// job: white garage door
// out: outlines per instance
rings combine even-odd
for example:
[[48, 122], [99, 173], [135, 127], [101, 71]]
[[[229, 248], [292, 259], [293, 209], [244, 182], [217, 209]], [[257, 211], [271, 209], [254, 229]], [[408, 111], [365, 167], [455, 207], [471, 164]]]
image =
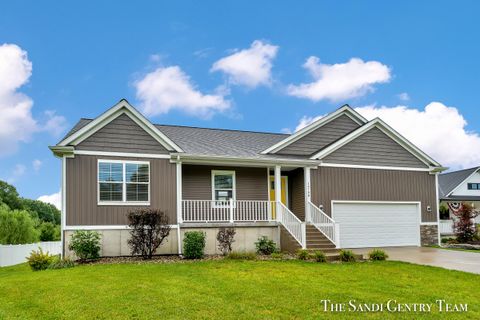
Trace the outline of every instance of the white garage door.
[[340, 247], [345, 248], [377, 247], [386, 246], [418, 246], [420, 243], [420, 230], [419, 226], [420, 216], [418, 204], [406, 203], [363, 203], [359, 202], [351, 203], [333, 203], [332, 212], [333, 219], [339, 224]]

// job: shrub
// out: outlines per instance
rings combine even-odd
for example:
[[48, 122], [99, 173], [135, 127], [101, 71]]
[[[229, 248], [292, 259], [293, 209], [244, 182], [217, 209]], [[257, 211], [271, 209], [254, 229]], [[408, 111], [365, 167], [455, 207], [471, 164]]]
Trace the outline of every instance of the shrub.
[[266, 255], [270, 255], [275, 252], [277, 251], [276, 243], [272, 240], [268, 239], [268, 237], [267, 236], [263, 236], [257, 239], [259, 240], [255, 243], [256, 248], [256, 252], [259, 254]]
[[380, 249], [373, 249], [375, 250], [370, 251], [368, 255], [369, 255], [369, 260], [374, 261], [383, 261], [387, 259], [388, 257], [388, 256], [385, 251], [384, 251]]
[[478, 214], [474, 211], [471, 205], [464, 203], [461, 208], [456, 214], [458, 218], [458, 220], [454, 222], [454, 230], [457, 240], [462, 243], [468, 242], [473, 240], [476, 232], [475, 228], [474, 219]]
[[97, 259], [100, 255], [100, 233], [93, 231], [88, 231], [76, 230], [71, 237], [69, 245], [69, 250], [72, 250], [80, 260]]
[[256, 254], [253, 252], [230, 252], [226, 257], [227, 259], [238, 260], [255, 260], [256, 258]]
[[75, 266], [75, 265], [74, 261], [68, 258], [62, 258], [58, 257], [54, 259], [53, 260], [48, 267], [48, 269], [56, 269], [71, 268]]
[[327, 262], [326, 255], [321, 251], [315, 251], [314, 254], [314, 258], [316, 262], [324, 263]]
[[284, 254], [280, 252], [273, 252], [270, 256], [272, 259], [281, 260], [284, 258]]
[[0, 244], [22, 244], [39, 242], [39, 234], [35, 227], [35, 223], [27, 211], [21, 210], [10, 210], [8, 206], [4, 204], [0, 204]]
[[350, 250], [341, 250], [339, 254], [340, 260], [343, 262], [355, 262], [356, 260], [354, 253]]
[[184, 236], [183, 245], [184, 252], [183, 253], [185, 258], [190, 259], [201, 259], [204, 255], [205, 242], [206, 234], [200, 231], [188, 231], [190, 232], [185, 232]]
[[40, 241], [56, 241], [60, 240], [60, 236], [59, 227], [50, 222], [42, 222], [39, 227], [40, 235]]
[[155, 209], [140, 209], [128, 213], [129, 226], [131, 229], [130, 233], [131, 237], [128, 241], [129, 247], [130, 245], [132, 255], [139, 254], [145, 259], [151, 259], [156, 250], [169, 235], [171, 228], [168, 222], [168, 218], [163, 211]]
[[310, 255], [309, 251], [308, 251], [304, 249], [299, 249], [297, 252], [297, 258], [301, 260], [308, 260]]
[[233, 228], [220, 228], [220, 229], [217, 234], [218, 247], [220, 251], [221, 251], [223, 255], [226, 255], [232, 252], [232, 243], [235, 242], [234, 237], [236, 233], [235, 229]]
[[50, 255], [48, 252], [44, 252], [40, 247], [38, 251], [32, 251], [27, 259], [27, 261], [32, 270], [35, 271], [46, 270], [54, 260], [54, 256]]

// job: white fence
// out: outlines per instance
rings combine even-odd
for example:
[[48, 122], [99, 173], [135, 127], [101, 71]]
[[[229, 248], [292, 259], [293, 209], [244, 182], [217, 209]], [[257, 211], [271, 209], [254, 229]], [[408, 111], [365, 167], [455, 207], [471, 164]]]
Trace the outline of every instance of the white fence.
[[60, 240], [55, 242], [42, 242], [30, 244], [14, 245], [0, 245], [0, 267], [9, 266], [26, 262], [27, 258], [30, 254], [32, 250], [38, 250], [39, 246], [44, 252], [48, 252], [51, 254], [61, 254], [61, 244]]
[[446, 235], [450, 235], [454, 233], [453, 228], [453, 220], [440, 220], [439, 227], [440, 234]]

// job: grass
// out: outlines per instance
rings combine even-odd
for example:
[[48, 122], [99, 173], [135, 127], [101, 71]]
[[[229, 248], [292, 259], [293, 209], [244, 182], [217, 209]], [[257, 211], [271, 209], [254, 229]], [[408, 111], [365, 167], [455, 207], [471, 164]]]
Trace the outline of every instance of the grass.
[[458, 251], [469, 252], [476, 253], [480, 253], [480, 250], [476, 249], [471, 249], [453, 248], [449, 248], [436, 245], [430, 247], [441, 249], [448, 250]]
[[[478, 291], [480, 276], [456, 271], [391, 261], [336, 264], [324, 264], [300, 261], [259, 261], [221, 260], [186, 263], [82, 265], [74, 268], [33, 272], [25, 265], [4, 268], [0, 268], [0, 319], [148, 319], [177, 318], [220, 319], [311, 318], [339, 318], [356, 319], [365, 317], [378, 319], [393, 318], [411, 319], [416, 318], [435, 319], [480, 318]], [[347, 302], [354, 298], [357, 303], [382, 302], [393, 299], [403, 303], [435, 303], [435, 299], [445, 299], [451, 303], [468, 303], [468, 314], [435, 312], [426, 314], [416, 313], [325, 313], [321, 307], [321, 299], [329, 299], [336, 302]]]

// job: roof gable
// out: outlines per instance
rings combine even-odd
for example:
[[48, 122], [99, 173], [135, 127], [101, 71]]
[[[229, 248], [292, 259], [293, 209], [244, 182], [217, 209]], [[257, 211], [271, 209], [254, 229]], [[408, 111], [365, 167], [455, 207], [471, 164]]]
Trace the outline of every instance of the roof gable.
[[360, 126], [368, 122], [367, 120], [349, 106], [345, 105], [340, 108], [334, 112], [313, 122], [285, 139], [281, 141], [270, 147], [262, 152], [262, 154], [272, 153], [276, 153], [313, 132], [332, 121], [342, 116], [346, 116], [356, 123]]
[[439, 189], [440, 197], [449, 197], [472, 177], [476, 173], [480, 171], [480, 166], [471, 168], [457, 171], [455, 171], [439, 175]]

